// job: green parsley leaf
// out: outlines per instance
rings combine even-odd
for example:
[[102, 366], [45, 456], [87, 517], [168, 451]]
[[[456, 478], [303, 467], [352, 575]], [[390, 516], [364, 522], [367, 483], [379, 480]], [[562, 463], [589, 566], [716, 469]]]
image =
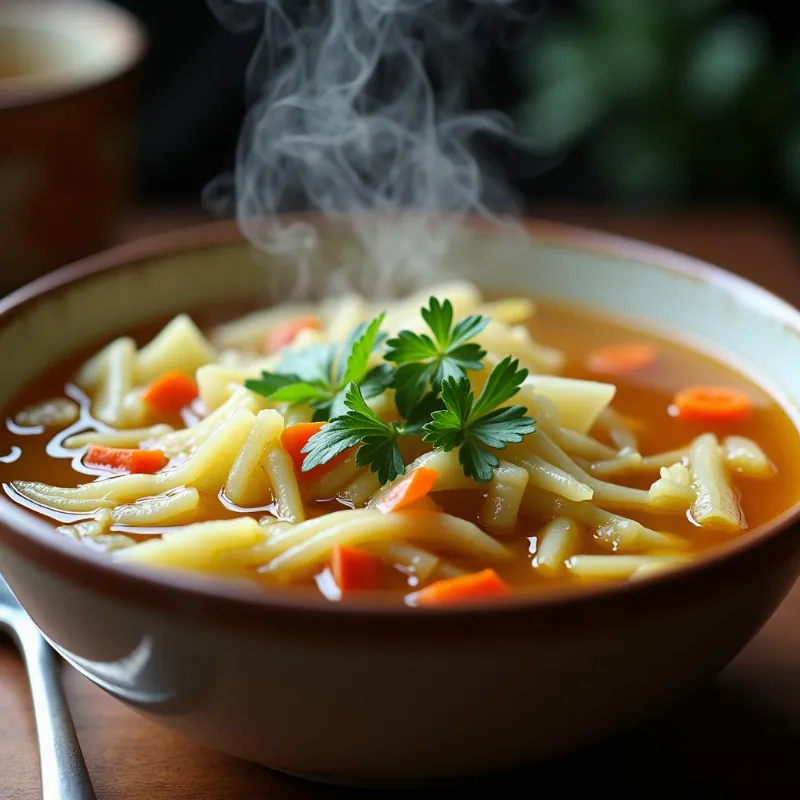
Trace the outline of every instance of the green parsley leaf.
[[395, 369], [392, 384], [395, 389], [395, 404], [400, 415], [407, 418], [415, 406], [420, 402], [426, 391], [432, 371], [430, 366], [423, 362], [411, 362], [413, 363], [402, 364]]
[[479, 446], [474, 440], [468, 439], [459, 449], [459, 460], [467, 477], [471, 477], [478, 483], [483, 483], [491, 480], [495, 469], [499, 466], [500, 462], [496, 454]]
[[[298, 404], [317, 402], [325, 402], [327, 396], [325, 388], [302, 382], [284, 385], [268, 395], [271, 400], [277, 402], [287, 402], [293, 405]], [[259, 389], [270, 382], [262, 380], [260, 381], [247, 381], [245, 385], [249, 388], [263, 394]]]
[[517, 393], [521, 384], [528, 376], [528, 369], [518, 369], [518, 361], [507, 356], [496, 364], [492, 370], [476, 403], [472, 412], [474, 416], [481, 416], [503, 404]]
[[356, 462], [358, 466], [369, 466], [370, 470], [377, 473], [381, 485], [405, 473], [405, 464], [397, 442], [402, 433], [396, 425], [384, 422], [367, 404], [357, 384], [353, 382], [346, 387], [344, 403], [349, 410], [345, 414], [334, 419], [308, 440], [302, 452], [306, 454], [302, 468], [304, 472], [327, 462], [345, 450], [356, 447]]
[[450, 346], [456, 348], [478, 335], [488, 324], [491, 319], [475, 314], [467, 317], [463, 320], [456, 324], [450, 337]]
[[525, 416], [527, 409], [522, 406], [512, 406], [495, 410], [479, 418], [471, 424], [471, 435], [487, 446], [496, 449], [503, 449], [507, 443], [518, 443], [522, 441], [523, 436], [535, 431], [534, 420]]
[[384, 363], [377, 366], [370, 370], [362, 380], [358, 382], [362, 394], [365, 399], [369, 399], [377, 396], [381, 394], [391, 385], [393, 377], [393, 372], [392, 367], [388, 364]]
[[337, 357], [336, 345], [313, 345], [297, 350], [288, 351], [273, 373], [263, 372], [261, 379], [245, 381], [247, 388], [274, 402], [286, 402], [292, 405], [307, 404], [314, 410], [313, 421], [325, 421], [346, 412], [345, 387], [352, 383], [361, 384], [364, 396], [368, 398], [377, 396], [391, 384], [391, 366], [385, 363], [368, 371], [369, 357], [385, 337], [379, 330], [386, 314], [382, 314], [368, 323], [360, 323], [350, 334]]
[[343, 387], [352, 382], [360, 383], [365, 377], [370, 356], [374, 350], [381, 342], [383, 337], [379, 337], [379, 330], [385, 318], [385, 311], [368, 324], [362, 322], [352, 331], [345, 343], [337, 367], [336, 382], [338, 386]]
[[399, 365], [393, 384], [398, 396], [398, 410], [402, 415], [420, 400], [428, 383], [437, 391], [446, 379], [464, 377], [467, 370], [479, 370], [483, 368], [482, 360], [487, 353], [476, 343], [467, 341], [480, 333], [490, 320], [479, 315], [471, 315], [455, 325], [452, 329], [453, 309], [449, 299], [441, 303], [436, 297], [430, 297], [428, 308], [422, 308], [421, 314], [432, 335], [404, 330], [388, 341], [385, 359]]
[[246, 388], [258, 394], [269, 396], [282, 389], [303, 382], [299, 376], [292, 374], [274, 374], [264, 372], [261, 379], [249, 379], [245, 381]]
[[388, 340], [387, 345], [389, 349], [385, 356], [386, 360], [400, 364], [435, 358], [440, 355], [440, 350], [431, 338], [426, 334], [420, 334], [407, 330], [399, 331], [396, 337]]
[[[366, 399], [378, 396], [384, 392], [392, 383], [392, 370], [389, 364], [381, 364], [370, 370], [359, 384], [362, 395]], [[345, 403], [346, 395], [346, 387], [336, 394], [328, 410], [328, 415], [323, 419], [331, 419], [346, 413], [347, 407]]]
[[332, 383], [332, 371], [336, 353], [335, 345], [329, 344], [314, 344], [300, 349], [287, 351], [276, 369], [276, 373], [280, 375], [294, 375], [304, 382], [330, 387]]
[[423, 308], [421, 311], [421, 316], [431, 330], [437, 343], [441, 349], [446, 349], [450, 343], [450, 328], [452, 324], [453, 312], [452, 305], [449, 300], [445, 300], [443, 304], [436, 298], [432, 296], [429, 300], [429, 308]]
[[431, 421], [433, 412], [442, 410], [446, 407], [437, 392], [431, 391], [424, 396], [409, 412], [405, 417], [405, 422], [402, 427], [403, 433], [409, 435], [418, 435], [423, 433], [424, 426]]
[[473, 403], [474, 397], [469, 380], [465, 378], [456, 379], [450, 378], [443, 383], [441, 393], [445, 409], [432, 414], [431, 422], [424, 427], [425, 434], [424, 441], [434, 441], [432, 434], [436, 433], [435, 447], [448, 451], [463, 444], [467, 437], [465, 431], [469, 423], [469, 418]]
[[333, 398], [325, 398], [308, 403], [314, 412], [311, 418], [311, 422], [326, 422], [334, 415], [333, 412], [334, 405], [337, 404], [337, 395]]
[[440, 394], [445, 409], [432, 412], [430, 422], [424, 425], [423, 441], [431, 443], [435, 449], [449, 451], [459, 447], [459, 460], [467, 476], [472, 477], [478, 482], [485, 482], [491, 479], [494, 469], [500, 464], [497, 455], [487, 448], [504, 449], [508, 443], [516, 443], [535, 430], [535, 421], [525, 415], [527, 410], [522, 406], [496, 408], [516, 394], [527, 375], [527, 370], [518, 368], [518, 361], [508, 356], [495, 365], [477, 402], [467, 377], [444, 379]]

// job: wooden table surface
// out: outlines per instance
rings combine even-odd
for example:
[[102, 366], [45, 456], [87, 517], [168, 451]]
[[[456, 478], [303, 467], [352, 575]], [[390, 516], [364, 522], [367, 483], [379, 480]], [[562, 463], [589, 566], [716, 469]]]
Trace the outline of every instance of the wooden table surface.
[[[797, 795], [797, 761], [800, 756], [800, 583], [772, 619], [742, 653], [713, 683], [639, 730], [572, 759], [498, 781], [482, 789], [498, 798], [566, 788], [576, 795], [607, 789], [618, 797], [672, 797], [677, 793], [716, 798], [760, 798]], [[142, 718], [103, 693], [70, 668], [64, 668], [64, 681], [85, 755], [99, 799], [142, 798], [149, 800], [249, 800], [253, 798], [316, 800], [359, 796], [363, 793], [315, 786], [200, 748]], [[605, 212], [550, 212], [550, 218], [560, 218], [661, 244], [712, 261], [754, 279], [797, 303], [800, 299], [800, 272], [793, 237], [787, 228], [768, 215], [755, 213], [694, 213], [648, 217], [619, 217]], [[30, 703], [22, 665], [7, 639], [0, 639], [0, 799], [25, 800], [41, 796]], [[192, 212], [133, 218], [122, 230], [126, 238], [197, 220]], [[452, 795], [441, 790], [429, 796]]]

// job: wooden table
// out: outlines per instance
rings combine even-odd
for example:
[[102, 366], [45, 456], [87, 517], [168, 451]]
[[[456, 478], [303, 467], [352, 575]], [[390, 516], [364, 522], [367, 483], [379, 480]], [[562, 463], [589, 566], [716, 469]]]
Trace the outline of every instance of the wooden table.
[[[627, 736], [569, 760], [505, 779], [483, 789], [497, 797], [513, 796], [518, 792], [554, 791], [595, 795], [606, 788], [618, 797], [671, 797], [678, 793], [709, 798], [762, 798], [794, 793], [800, 749], [800, 583], [776, 614], [739, 657], [715, 680], [667, 714]], [[195, 746], [128, 710], [67, 667], [63, 674], [82, 746], [100, 800], [143, 797], [149, 800], [249, 800], [253, 798], [321, 799], [353, 797], [362, 794], [306, 784]], [[622, 217], [590, 211], [549, 213], [555, 217], [647, 240], [705, 258], [754, 279], [796, 302], [800, 301], [800, 271], [791, 232], [769, 215], [744, 213], [682, 214], [666, 217]], [[0, 640], [0, 799], [25, 800], [39, 797], [38, 768], [29, 699], [22, 666], [9, 642]], [[197, 220], [193, 212], [133, 218], [124, 228], [126, 238]], [[428, 796], [452, 796], [440, 790]]]

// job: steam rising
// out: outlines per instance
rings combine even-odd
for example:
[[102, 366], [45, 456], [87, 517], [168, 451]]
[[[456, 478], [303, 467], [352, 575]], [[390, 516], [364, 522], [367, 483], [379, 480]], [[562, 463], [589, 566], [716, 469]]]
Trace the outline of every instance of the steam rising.
[[[372, 268], [364, 291], [378, 296], [397, 290], [399, 277], [407, 286], [429, 282], [433, 270], [441, 277], [442, 262], [467, 213], [489, 217], [512, 209], [511, 195], [479, 165], [472, 146], [483, 136], [510, 137], [507, 119], [492, 113], [463, 113], [466, 85], [478, 54], [477, 29], [489, 14], [508, 9], [514, 0], [209, 0], [217, 17], [233, 31], [262, 24], [260, 41], [249, 68], [248, 85], [252, 103], [239, 141], [235, 175], [212, 183], [205, 196], [214, 207], [233, 199], [239, 226], [251, 243], [264, 252], [289, 254], [301, 268], [318, 241], [312, 222], [290, 223], [275, 216], [281, 211], [314, 210], [353, 226]], [[331, 290], [353, 285], [345, 264], [333, 273]], [[299, 269], [297, 292], [306, 291], [307, 271]]]

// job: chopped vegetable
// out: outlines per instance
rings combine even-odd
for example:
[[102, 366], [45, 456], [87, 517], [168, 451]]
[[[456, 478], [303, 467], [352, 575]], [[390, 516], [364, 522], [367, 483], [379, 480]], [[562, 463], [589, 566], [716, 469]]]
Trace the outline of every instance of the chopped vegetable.
[[162, 375], [151, 382], [142, 393], [142, 398], [146, 405], [154, 411], [166, 414], [176, 413], [196, 399], [198, 391], [195, 381], [185, 373], [179, 370], [173, 370]]
[[479, 572], [448, 579], [438, 581], [410, 595], [407, 599], [411, 604], [421, 606], [435, 606], [455, 604], [493, 598], [505, 597], [510, 594], [510, 588], [493, 569], [489, 568]]
[[347, 592], [379, 589], [380, 585], [382, 562], [380, 557], [352, 547], [336, 544], [332, 551], [331, 569], [337, 585], [343, 594]]
[[641, 370], [655, 363], [658, 356], [656, 348], [652, 344], [645, 342], [629, 342], [599, 348], [590, 353], [586, 362], [587, 368], [594, 372], [609, 374], [624, 374]]
[[179, 369], [188, 374], [194, 374], [199, 367], [215, 361], [218, 355], [200, 329], [186, 313], [176, 317], [153, 339], [137, 353], [134, 342], [130, 340], [135, 361], [135, 379], [138, 384], [145, 384], [174, 369]]
[[277, 326], [268, 332], [265, 338], [265, 348], [268, 353], [274, 353], [292, 344], [300, 332], [305, 329], [319, 331], [323, 330], [322, 320], [317, 316], [313, 315], [297, 316]]
[[745, 392], [730, 387], [718, 386], [695, 386], [684, 389], [675, 395], [673, 403], [679, 417], [685, 421], [708, 424], [723, 423], [729, 424], [742, 422], [749, 418], [753, 412], [753, 403]]
[[119, 472], [130, 473], [152, 474], [157, 472], [167, 465], [168, 459], [163, 451], [154, 449], [126, 449], [92, 445], [88, 450], [83, 462], [88, 466], [97, 467]]
[[423, 466], [414, 470], [398, 484], [391, 489], [377, 507], [381, 511], [386, 513], [399, 510], [415, 503], [427, 496], [434, 486], [438, 478], [438, 473], [433, 469]]
[[299, 423], [286, 427], [281, 434], [281, 444], [292, 460], [297, 476], [305, 480], [312, 480], [318, 477], [346, 459], [348, 453], [342, 452], [324, 464], [314, 469], [303, 471], [303, 464], [305, 457], [303, 450], [313, 436], [329, 424], [322, 422], [311, 422], [309, 423]]

